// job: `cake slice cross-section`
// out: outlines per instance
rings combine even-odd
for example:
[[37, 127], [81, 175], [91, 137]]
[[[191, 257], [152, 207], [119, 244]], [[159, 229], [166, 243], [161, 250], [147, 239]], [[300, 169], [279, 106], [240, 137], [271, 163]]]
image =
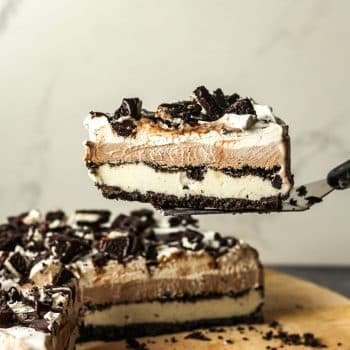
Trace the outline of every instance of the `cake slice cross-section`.
[[105, 341], [174, 332], [212, 325], [229, 325], [241, 322], [261, 321], [264, 290], [263, 271], [257, 252], [247, 244], [231, 236], [226, 237], [216, 232], [208, 232], [200, 230], [195, 219], [189, 216], [182, 216], [159, 220], [150, 210], [142, 209], [110, 219], [110, 212], [103, 210], [77, 210], [70, 218], [62, 211], [50, 211], [43, 217], [35, 210], [9, 218], [8, 222], [0, 226], [0, 350], [72, 350], [79, 332], [79, 343], [94, 340]]
[[129, 216], [121, 215], [114, 220], [113, 229], [102, 236], [95, 254], [77, 262], [77, 268], [80, 272], [85, 304], [84, 316], [81, 328], [81, 340], [103, 339], [108, 340], [176, 332], [208, 326], [236, 324], [240, 322], [253, 322], [262, 320], [263, 290], [263, 270], [256, 251], [251, 247], [233, 237], [226, 237], [214, 232], [203, 232], [197, 227], [196, 222], [192, 217], [173, 217], [168, 221], [159, 222], [153, 218], [151, 211], [144, 210], [132, 212]]
[[257, 103], [252, 98], [241, 98], [238, 94], [225, 95], [220, 88], [211, 93], [203, 85], [195, 89], [191, 100], [160, 104], [155, 112], [150, 112], [143, 109], [141, 100], [137, 98], [123, 98], [122, 105], [113, 113], [91, 112], [84, 122], [90, 134], [86, 144], [85, 160], [90, 176], [106, 198], [148, 202], [159, 208], [214, 208], [222, 210], [255, 210], [260, 211], [279, 210], [283, 199], [287, 198], [293, 183], [290, 167], [290, 143], [287, 124], [274, 115], [271, 108]]

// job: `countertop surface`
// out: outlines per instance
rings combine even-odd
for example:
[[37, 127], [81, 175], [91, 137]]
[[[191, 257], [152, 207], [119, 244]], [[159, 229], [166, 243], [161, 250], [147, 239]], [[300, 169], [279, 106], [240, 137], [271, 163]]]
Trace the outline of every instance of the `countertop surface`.
[[321, 286], [325, 287], [341, 294], [349, 298], [350, 298], [350, 267], [323, 267], [289, 266], [268, 266], [274, 269], [315, 283]]

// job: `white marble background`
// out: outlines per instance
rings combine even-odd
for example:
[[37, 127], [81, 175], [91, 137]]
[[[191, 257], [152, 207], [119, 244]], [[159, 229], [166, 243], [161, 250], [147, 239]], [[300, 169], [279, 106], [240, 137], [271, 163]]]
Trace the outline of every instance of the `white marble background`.
[[[83, 150], [81, 145], [85, 135], [82, 123], [83, 116], [91, 109], [112, 111], [124, 96], [141, 96], [146, 106], [153, 109], [160, 101], [186, 98], [197, 84], [205, 84], [212, 89], [222, 86], [225, 90], [253, 96], [259, 101], [273, 105], [276, 112], [290, 123], [293, 165], [297, 183], [321, 178], [333, 166], [350, 157], [350, 88], [350, 44], [349, 1], [295, 0], [236, 1], [184, 0], [171, 1], [65, 0], [48, 1], [0, 0], [0, 150], [1, 162], [0, 185], [0, 217], [33, 207], [46, 208], [63, 207], [70, 210], [76, 207], [108, 207], [117, 211], [129, 209], [133, 204], [105, 201], [92, 184], [82, 162]], [[350, 233], [349, 224], [350, 192], [331, 194], [329, 199], [309, 212], [298, 214], [219, 216], [203, 219], [203, 226], [237, 234], [256, 245], [266, 263], [350, 264]]]

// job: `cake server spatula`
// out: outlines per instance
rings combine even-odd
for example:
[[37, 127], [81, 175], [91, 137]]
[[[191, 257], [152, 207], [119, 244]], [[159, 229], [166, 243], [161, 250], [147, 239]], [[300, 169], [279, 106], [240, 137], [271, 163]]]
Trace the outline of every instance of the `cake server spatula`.
[[[326, 179], [320, 180], [296, 187], [291, 191], [289, 197], [282, 202], [282, 207], [279, 209], [268, 211], [261, 211], [265, 213], [273, 211], [290, 212], [298, 212], [310, 209], [313, 205], [322, 201], [324, 197], [333, 191], [346, 189], [350, 187], [350, 159], [335, 168], [329, 172]], [[162, 210], [163, 215], [170, 215], [174, 216], [179, 215], [195, 215], [218, 214], [230, 214], [254, 212], [259, 214], [260, 210], [247, 210], [227, 211], [209, 208], [207, 209], [175, 208], [167, 209]]]

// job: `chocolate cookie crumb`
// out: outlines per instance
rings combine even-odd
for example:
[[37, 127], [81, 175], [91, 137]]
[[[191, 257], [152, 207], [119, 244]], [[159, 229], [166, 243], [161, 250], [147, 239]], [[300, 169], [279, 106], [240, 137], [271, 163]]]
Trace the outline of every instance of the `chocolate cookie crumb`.
[[112, 127], [117, 133], [120, 136], [125, 137], [129, 137], [133, 132], [136, 127], [136, 125], [134, 121], [130, 119], [126, 119], [120, 122], [118, 120], [110, 122]]
[[189, 334], [184, 337], [186, 339], [194, 339], [202, 341], [211, 341], [211, 339], [206, 336], [200, 331], [196, 331], [194, 332], [193, 332]]
[[322, 198], [321, 198], [314, 196], [309, 196], [304, 198], [306, 199], [304, 200], [307, 200], [309, 205], [311, 206], [311, 205], [322, 202]]
[[303, 185], [299, 187], [296, 190], [297, 193], [299, 197], [302, 197], [306, 195], [307, 194], [307, 190], [305, 186]]

